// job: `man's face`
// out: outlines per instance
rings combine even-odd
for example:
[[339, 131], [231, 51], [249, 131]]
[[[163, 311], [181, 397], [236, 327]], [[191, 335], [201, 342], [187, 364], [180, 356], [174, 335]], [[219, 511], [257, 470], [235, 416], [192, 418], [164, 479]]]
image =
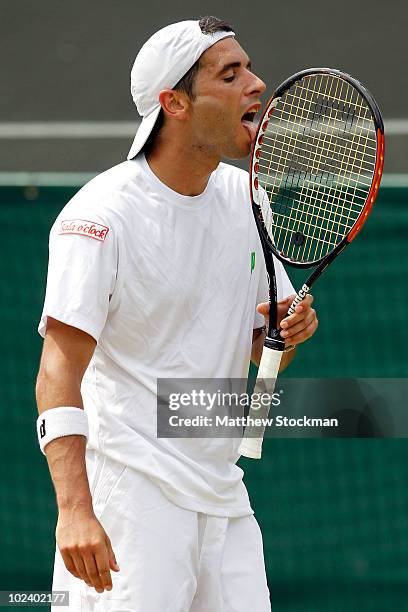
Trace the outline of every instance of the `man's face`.
[[256, 130], [252, 122], [253, 114], [258, 111], [261, 105], [259, 97], [265, 90], [265, 83], [251, 72], [249, 58], [234, 38], [226, 38], [209, 48], [200, 58], [200, 67], [195, 79], [195, 98], [191, 105], [191, 126], [193, 146], [214, 155], [218, 158], [224, 157], [235, 159], [246, 157], [249, 153]]

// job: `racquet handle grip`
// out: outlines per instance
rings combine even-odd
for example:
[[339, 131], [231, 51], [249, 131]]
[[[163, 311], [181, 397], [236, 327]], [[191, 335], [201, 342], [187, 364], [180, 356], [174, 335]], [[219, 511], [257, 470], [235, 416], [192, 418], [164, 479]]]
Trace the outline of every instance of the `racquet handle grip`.
[[[283, 353], [282, 350], [277, 350], [264, 346], [256, 382], [252, 396], [251, 404], [248, 416], [248, 424], [245, 430], [243, 438], [239, 447], [238, 452], [242, 455], [249, 458], [260, 459], [262, 452], [262, 443], [266, 424], [261, 422], [261, 424], [251, 424], [251, 420], [256, 419], [265, 420], [268, 416], [276, 382]], [[258, 399], [261, 395], [265, 398], [265, 394], [269, 395], [269, 402], [258, 402], [255, 408], [253, 399], [255, 395]]]

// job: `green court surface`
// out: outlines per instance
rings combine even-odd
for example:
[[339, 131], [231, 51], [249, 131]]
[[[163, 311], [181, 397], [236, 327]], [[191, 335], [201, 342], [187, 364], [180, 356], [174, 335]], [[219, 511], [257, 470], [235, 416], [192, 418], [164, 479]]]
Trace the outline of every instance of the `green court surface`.
[[[267, 439], [262, 461], [241, 460], [254, 509], [264, 535], [266, 562], [274, 612], [371, 612], [408, 609], [408, 442], [404, 439]], [[0, 465], [0, 590], [48, 590], [51, 586], [56, 508], [46, 462], [38, 448], [35, 429], [34, 385], [42, 341], [36, 331], [44, 294], [47, 259], [47, 234], [55, 216], [77, 189], [82, 179], [72, 175], [52, 176], [19, 175], [0, 178], [0, 216], [2, 232], [2, 257], [0, 261], [2, 283], [1, 318], [2, 322], [0, 442], [3, 456]], [[407, 377], [408, 227], [408, 179], [387, 176], [369, 221], [353, 244], [317, 283], [313, 291], [320, 324], [315, 339], [298, 349], [298, 356], [286, 375], [295, 377]], [[304, 273], [288, 271], [295, 285], [303, 281]]]

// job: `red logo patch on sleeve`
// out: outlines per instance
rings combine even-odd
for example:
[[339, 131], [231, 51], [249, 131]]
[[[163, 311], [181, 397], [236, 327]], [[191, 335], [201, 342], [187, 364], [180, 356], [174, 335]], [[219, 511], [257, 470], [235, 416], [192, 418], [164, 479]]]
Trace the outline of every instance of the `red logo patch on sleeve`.
[[104, 241], [109, 231], [109, 227], [104, 226], [100, 224], [91, 221], [79, 219], [72, 220], [61, 220], [61, 228], [58, 234], [75, 234], [87, 236], [100, 241]]

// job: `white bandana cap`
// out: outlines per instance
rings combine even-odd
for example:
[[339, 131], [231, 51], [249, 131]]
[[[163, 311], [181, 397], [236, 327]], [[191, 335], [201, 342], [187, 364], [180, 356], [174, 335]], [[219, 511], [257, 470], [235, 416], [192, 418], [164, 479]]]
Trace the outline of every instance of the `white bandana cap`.
[[165, 89], [172, 89], [188, 71], [205, 51], [217, 42], [227, 37], [235, 36], [234, 31], [219, 31], [212, 34], [203, 34], [199, 25], [199, 21], [188, 20], [169, 25], [152, 35], [142, 47], [135, 60], [131, 73], [131, 93], [139, 114], [143, 117], [128, 155], [128, 159], [134, 158], [140, 151], [146, 142], [155, 124], [161, 108], [159, 100], [159, 93]]

